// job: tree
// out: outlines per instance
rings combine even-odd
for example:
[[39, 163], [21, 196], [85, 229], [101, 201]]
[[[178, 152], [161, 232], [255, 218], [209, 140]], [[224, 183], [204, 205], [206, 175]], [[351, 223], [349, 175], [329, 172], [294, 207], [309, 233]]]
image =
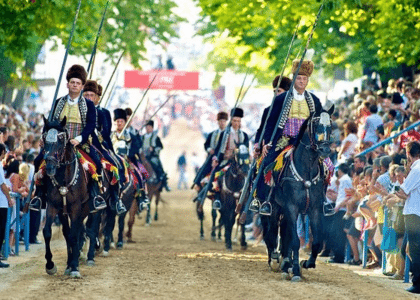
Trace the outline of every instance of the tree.
[[[27, 0], [18, 1], [10, 0], [0, 0], [0, 61], [14, 66], [0, 71], [0, 90], [6, 91], [6, 83], [10, 85], [12, 76], [22, 70], [30, 70], [30, 68], [24, 68], [27, 56], [24, 54], [36, 49], [40, 50], [45, 40], [55, 38], [56, 43], [66, 43], [68, 39], [72, 25], [72, 20], [76, 11], [78, 0], [51, 0], [47, 1]], [[167, 43], [172, 36], [176, 36], [174, 26], [183, 20], [171, 11], [177, 5], [171, 0], [148, 1], [128, 0], [125, 1], [109, 1], [109, 5], [104, 26], [98, 44], [98, 51], [103, 51], [112, 59], [116, 59], [115, 54], [125, 50], [126, 55], [129, 55], [134, 66], [139, 68], [139, 61], [144, 59], [145, 44], [148, 40], [154, 43]], [[71, 54], [84, 55], [88, 58], [91, 52], [107, 0], [83, 0], [80, 11], [72, 44]]]
[[[316, 55], [314, 59], [317, 67], [323, 67], [327, 73], [332, 74], [336, 68], [348, 68], [356, 64], [361, 64], [377, 70], [385, 70], [403, 63], [412, 66], [417, 66], [420, 43], [417, 38], [420, 28], [419, 18], [420, 14], [420, 3], [415, 0], [376, 0], [372, 1], [362, 0], [325, 0], [324, 9], [310, 45], [315, 51]], [[305, 43], [321, 1], [311, 0], [296, 0], [292, 1], [282, 0], [275, 1], [261, 0], [196, 0], [202, 9], [202, 28], [201, 33], [206, 36], [214, 37], [221, 33], [235, 40], [234, 47], [241, 48], [245, 46], [249, 47], [249, 58], [251, 53], [263, 53], [268, 56], [272, 63], [268, 69], [272, 71], [278, 72], [286, 54], [288, 45], [298, 20], [302, 18], [297, 42], [293, 53], [294, 57]], [[247, 59], [239, 63], [248, 64]]]

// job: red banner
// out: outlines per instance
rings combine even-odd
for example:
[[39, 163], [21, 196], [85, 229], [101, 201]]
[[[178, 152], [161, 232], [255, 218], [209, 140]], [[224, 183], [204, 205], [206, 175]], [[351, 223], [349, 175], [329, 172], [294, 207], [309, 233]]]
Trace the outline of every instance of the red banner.
[[[199, 72], [187, 72], [172, 70], [161, 70], [158, 74], [150, 89], [178, 90], [197, 90], [199, 87]], [[133, 88], [146, 89], [152, 81], [158, 70], [146, 71], [141, 71], [133, 70], [131, 71], [125, 71], [125, 81], [124, 88]]]

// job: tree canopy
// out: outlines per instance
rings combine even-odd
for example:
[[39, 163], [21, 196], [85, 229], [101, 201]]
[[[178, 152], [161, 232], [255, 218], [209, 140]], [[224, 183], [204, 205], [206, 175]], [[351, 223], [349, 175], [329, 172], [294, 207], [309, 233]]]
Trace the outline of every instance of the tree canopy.
[[[384, 70], [403, 64], [415, 67], [419, 61], [420, 42], [417, 38], [420, 32], [420, 2], [413, 0], [325, 0], [321, 17], [310, 45], [315, 51], [314, 62], [320, 67], [331, 74], [336, 68], [348, 68], [357, 64], [376, 70]], [[233, 49], [229, 50], [246, 59], [239, 63], [246, 65], [253, 64], [251, 59], [255, 53], [267, 58], [268, 68], [258, 65], [258, 71], [279, 72], [283, 63], [294, 29], [300, 18], [301, 22], [297, 40], [294, 46], [292, 58], [296, 56], [305, 44], [321, 3], [317, 0], [279, 0], [275, 1], [263, 0], [196, 0], [202, 9], [201, 34], [214, 39], [217, 47], [221, 36], [230, 39]], [[221, 51], [216, 48], [215, 53]]]

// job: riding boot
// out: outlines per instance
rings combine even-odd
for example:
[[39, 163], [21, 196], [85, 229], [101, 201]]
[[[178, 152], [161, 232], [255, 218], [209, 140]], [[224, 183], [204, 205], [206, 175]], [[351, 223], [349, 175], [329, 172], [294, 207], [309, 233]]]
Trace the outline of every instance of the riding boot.
[[147, 206], [150, 202], [150, 200], [147, 195], [144, 189], [143, 189], [139, 191], [141, 192], [140, 193], [137, 199], [138, 203], [138, 208], [139, 212], [143, 211]]
[[170, 187], [168, 185], [168, 181], [167, 174], [165, 173], [163, 173], [163, 177], [162, 184], [166, 191], [169, 192], [171, 191]]
[[110, 196], [110, 203], [111, 209], [116, 211], [117, 215], [120, 215], [126, 212], [127, 210], [122, 201], [119, 197], [118, 199], [119, 191], [118, 187], [119, 186], [115, 185], [111, 187]]
[[272, 212], [272, 206], [270, 202], [268, 201], [264, 201], [266, 202], [263, 202], [259, 210], [259, 214], [262, 215], [267, 216], [271, 216]]
[[93, 200], [91, 209], [91, 213], [94, 213], [98, 211], [107, 207], [106, 203], [104, 199], [101, 195], [100, 192], [99, 185], [98, 181], [94, 180], [91, 180], [90, 189], [91, 197]]

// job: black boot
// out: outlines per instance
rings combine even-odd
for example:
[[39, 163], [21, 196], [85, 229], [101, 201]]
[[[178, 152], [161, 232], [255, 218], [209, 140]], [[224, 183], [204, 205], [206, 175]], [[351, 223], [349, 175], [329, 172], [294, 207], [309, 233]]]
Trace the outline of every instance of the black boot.
[[106, 203], [104, 199], [101, 195], [100, 192], [99, 185], [98, 181], [94, 180], [92, 180], [91, 183], [91, 196], [93, 200], [93, 208], [91, 208], [91, 213], [94, 213], [98, 211], [107, 207]]
[[117, 215], [120, 215], [126, 212], [127, 210], [121, 199], [118, 197], [119, 193], [119, 190], [117, 185], [115, 185], [111, 187], [110, 196], [110, 201], [111, 209], [116, 211]]
[[165, 189], [168, 192], [172, 191], [171, 190], [169, 186], [168, 185], [168, 181], [167, 174], [165, 173], [163, 173], [162, 180], [162, 185]]
[[267, 216], [271, 216], [272, 212], [272, 207], [270, 202], [268, 201], [264, 201], [259, 210], [259, 214], [262, 215]]
[[147, 206], [150, 202], [150, 201], [145, 191], [141, 189], [140, 194], [137, 199], [138, 201], [138, 208], [139, 212], [143, 211]]

